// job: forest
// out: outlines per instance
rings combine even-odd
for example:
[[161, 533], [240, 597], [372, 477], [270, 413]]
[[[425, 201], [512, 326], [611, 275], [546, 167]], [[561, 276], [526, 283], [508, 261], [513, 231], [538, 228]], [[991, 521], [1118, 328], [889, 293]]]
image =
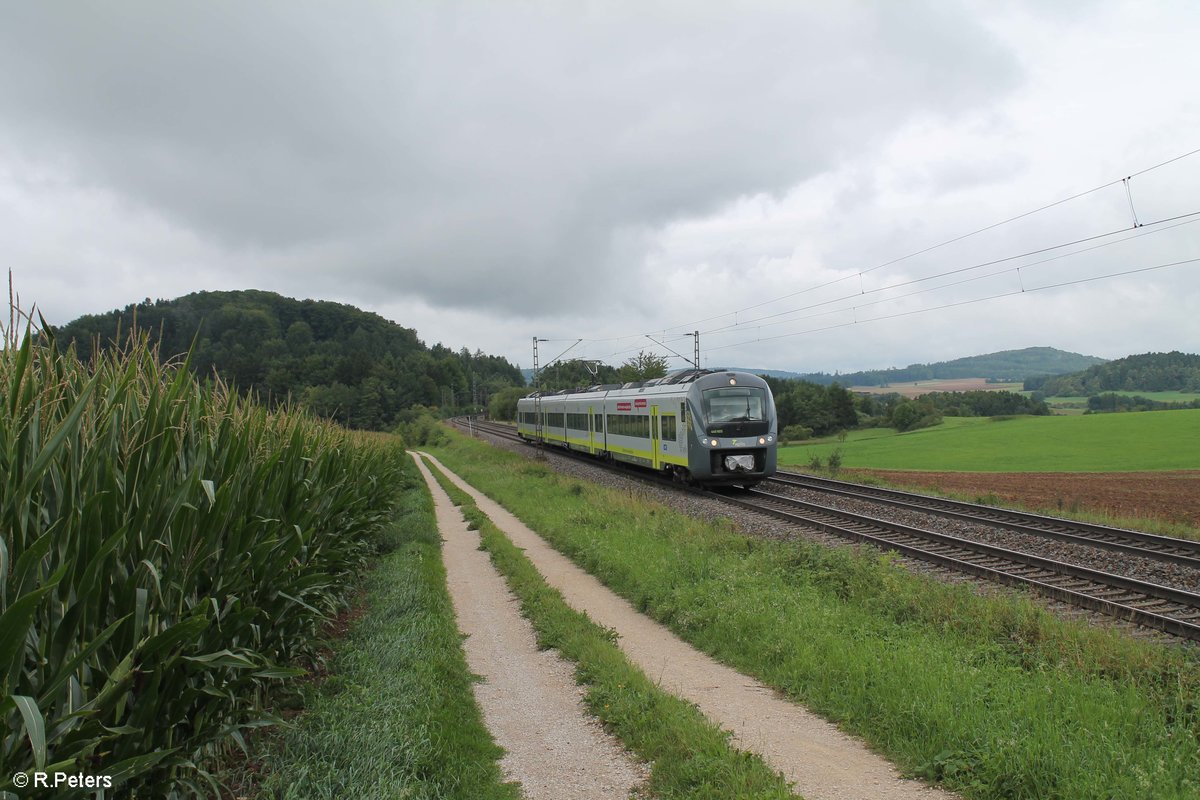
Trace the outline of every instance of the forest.
[[845, 430], [868, 427], [890, 427], [902, 432], [940, 424], [945, 416], [968, 417], [1027, 415], [1048, 415], [1050, 410], [1044, 401], [1008, 391], [933, 392], [912, 399], [895, 394], [855, 394], [835, 383], [825, 386], [802, 380], [767, 378], [775, 398], [781, 435], [790, 441], [833, 434]]
[[[350, 428], [388, 430], [409, 422], [420, 409], [435, 409], [440, 416], [487, 409], [496, 419], [512, 419], [517, 399], [530, 391], [519, 368], [501, 357], [423, 343], [413, 330], [352, 306], [324, 301], [298, 300], [259, 290], [195, 293], [172, 300], [145, 300], [108, 313], [81, 317], [55, 332], [61, 347], [73, 346], [83, 359], [125, 344], [131, 331], [148, 336], [163, 362], [187, 357], [190, 369], [199, 376], [220, 378], [241, 392], [273, 405], [291, 403]], [[780, 431], [792, 439], [822, 436], [860, 427], [885, 426], [904, 431], [938, 424], [946, 416], [990, 416], [1050, 413], [1041, 397], [1053, 395], [1086, 396], [1129, 391], [1200, 391], [1200, 356], [1176, 352], [1140, 355], [1094, 365], [1070, 375], [1026, 378], [1025, 387], [1034, 397], [1007, 392], [932, 393], [911, 400], [894, 395], [855, 395], [844, 382], [768, 377], [776, 401]], [[575, 360], [556, 363], [538, 373], [538, 385], [549, 390], [642, 380], [667, 373], [667, 359], [644, 351], [617, 367]], [[1098, 360], [1046, 348], [1029, 348], [930, 366], [920, 377], [949, 377], [962, 369], [987, 367], [997, 374], [1042, 365]], [[1093, 403], [1092, 411], [1142, 409], [1149, 403], [1106, 397]], [[877, 376], [898, 379], [898, 371], [883, 371]]]
[[415, 331], [353, 306], [323, 301], [297, 300], [266, 291], [248, 290], [221, 292], [198, 292], [172, 300], [146, 300], [109, 313], [80, 317], [55, 332], [61, 346], [74, 346], [83, 359], [125, 344], [131, 331], [142, 331], [158, 349], [160, 360], [167, 361], [190, 354], [189, 367], [200, 377], [217, 376], [244, 394], [252, 394], [273, 406], [290, 401], [351, 428], [386, 430], [404, 419], [406, 410], [416, 406], [435, 407], [447, 412], [482, 407], [490, 395], [508, 387], [525, 385], [519, 368], [503, 358], [465, 350], [454, 351], [439, 344], [425, 346]]
[[1166, 391], [1189, 392], [1200, 392], [1200, 355], [1173, 351], [1166, 353], [1150, 353], [1135, 355], [1093, 366], [1085, 370], [1068, 375], [1033, 377], [1027, 378], [1024, 383], [1024, 390], [1040, 392], [1046, 396], [1091, 396], [1106, 392], [1162, 392]]

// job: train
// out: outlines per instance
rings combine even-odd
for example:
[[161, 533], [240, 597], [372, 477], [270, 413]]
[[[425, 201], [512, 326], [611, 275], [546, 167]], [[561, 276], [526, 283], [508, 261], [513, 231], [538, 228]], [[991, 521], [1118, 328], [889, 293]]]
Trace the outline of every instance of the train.
[[685, 368], [644, 382], [602, 385], [552, 392], [535, 392], [517, 401], [517, 428], [520, 438], [645, 467], [690, 485], [738, 485], [749, 488], [774, 474], [777, 466], [777, 415], [770, 387], [762, 378], [743, 372]]

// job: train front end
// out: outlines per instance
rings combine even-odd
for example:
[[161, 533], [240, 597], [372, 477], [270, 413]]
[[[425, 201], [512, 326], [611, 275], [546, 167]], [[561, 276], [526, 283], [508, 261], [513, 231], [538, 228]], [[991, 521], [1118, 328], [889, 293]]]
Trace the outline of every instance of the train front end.
[[689, 471], [694, 482], [711, 485], [735, 485], [752, 486], [774, 474], [777, 466], [777, 418], [771, 390], [766, 382], [757, 376], [739, 372], [715, 372], [699, 377], [688, 390], [687, 403], [691, 423], [688, 427]]

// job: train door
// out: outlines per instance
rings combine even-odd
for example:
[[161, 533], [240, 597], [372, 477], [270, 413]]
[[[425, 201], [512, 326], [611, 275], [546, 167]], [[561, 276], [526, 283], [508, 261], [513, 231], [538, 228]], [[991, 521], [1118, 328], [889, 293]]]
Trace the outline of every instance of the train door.
[[658, 405], [653, 405], [650, 409], [651, 456], [652, 468], [657, 470], [660, 466], [660, 447], [661, 433], [659, 425]]

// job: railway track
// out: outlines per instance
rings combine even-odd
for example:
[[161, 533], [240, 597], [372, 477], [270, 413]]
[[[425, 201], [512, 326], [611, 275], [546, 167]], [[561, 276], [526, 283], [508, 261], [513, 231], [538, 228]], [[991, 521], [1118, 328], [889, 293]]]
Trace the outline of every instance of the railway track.
[[1193, 568], [1200, 569], [1200, 542], [1106, 526], [946, 499], [908, 492], [792, 473], [780, 472], [770, 479], [770, 483], [868, 501], [963, 521], [973, 522], [1071, 543], [1086, 545]]
[[1010, 585], [1026, 586], [1056, 599], [1194, 640], [1200, 640], [1200, 594], [1173, 588], [936, 532], [816, 504], [756, 489], [748, 492], [750, 501], [739, 497], [722, 497], [725, 501], [771, 516], [893, 551]]
[[[1200, 594], [920, 528], [757, 489], [738, 494], [688, 489], [704, 496], [791, 523], [864, 543], [1003, 584], [1025, 587], [1057, 600], [1200, 642]], [[886, 489], [873, 496], [853, 495], [859, 489], [877, 489], [783, 473], [775, 479], [776, 483], [859, 497], [930, 514], [1008, 528], [1031, 524], [1027, 518], [1054, 522], [1036, 530], [1037, 534], [1172, 562], [1197, 569], [1197, 552], [1188, 553], [1186, 540], [1175, 550], [1159, 539], [1175, 543], [1181, 540], [1057, 519], [964, 504], [900, 492], [888, 498]], [[512, 440], [522, 441], [511, 426], [475, 422], [473, 429]], [[625, 474], [679, 489], [669, 482], [621, 469]], [[589, 464], [609, 466], [588, 457]], [[1146, 537], [1146, 547], [1139, 547], [1139, 538]], [[971, 514], [978, 508], [989, 514]], [[1023, 533], [1036, 532], [1021, 526]]]
[[515, 427], [499, 423], [458, 418], [453, 418], [451, 422], [464, 431], [476, 430], [513, 441], [524, 442], [517, 433]]

